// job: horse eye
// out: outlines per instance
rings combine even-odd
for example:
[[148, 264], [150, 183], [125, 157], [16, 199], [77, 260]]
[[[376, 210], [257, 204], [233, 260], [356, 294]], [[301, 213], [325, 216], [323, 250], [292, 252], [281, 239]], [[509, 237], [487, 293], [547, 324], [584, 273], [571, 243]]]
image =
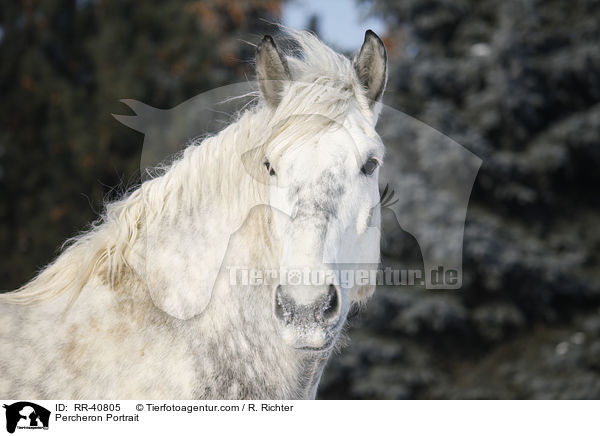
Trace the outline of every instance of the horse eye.
[[270, 176], [274, 176], [276, 174], [274, 169], [271, 166], [269, 162], [270, 161], [265, 161], [264, 164], [266, 168], [269, 173]]
[[361, 171], [364, 175], [368, 175], [366, 176], [372, 175], [375, 170], [379, 165], [379, 162], [374, 158], [369, 158], [366, 163], [362, 166]]

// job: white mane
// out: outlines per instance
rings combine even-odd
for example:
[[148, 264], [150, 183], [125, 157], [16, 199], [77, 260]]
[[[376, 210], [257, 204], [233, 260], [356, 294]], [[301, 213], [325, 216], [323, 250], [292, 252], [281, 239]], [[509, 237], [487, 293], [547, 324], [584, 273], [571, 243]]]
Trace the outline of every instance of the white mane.
[[[239, 176], [247, 173], [243, 160], [238, 158], [250, 150], [250, 164], [259, 167], [273, 135], [285, 136], [286, 142], [291, 144], [301, 137], [319, 132], [324, 126], [322, 120], [340, 123], [354, 103], [368, 119], [373, 116], [350, 60], [338, 54], [307, 32], [288, 31], [290, 46], [297, 48], [286, 53], [293, 81], [280, 104], [273, 110], [259, 99], [233, 123], [218, 134], [188, 146], [180, 158], [172, 163], [162, 175], [146, 182], [121, 200], [107, 204], [101, 218], [86, 232], [67, 241], [63, 253], [43, 270], [31, 281], [15, 291], [0, 295], [0, 301], [22, 304], [29, 304], [48, 299], [70, 290], [77, 294], [93, 275], [98, 274], [115, 288], [123, 272], [129, 270], [132, 257], [136, 255], [141, 233], [147, 224], [158, 218], [165, 220], [184, 210], [201, 209], [207, 204], [225, 204], [224, 213], [235, 214], [245, 210], [244, 205], [265, 198], [265, 185], [255, 178]], [[294, 122], [296, 116], [303, 116], [303, 123]]]

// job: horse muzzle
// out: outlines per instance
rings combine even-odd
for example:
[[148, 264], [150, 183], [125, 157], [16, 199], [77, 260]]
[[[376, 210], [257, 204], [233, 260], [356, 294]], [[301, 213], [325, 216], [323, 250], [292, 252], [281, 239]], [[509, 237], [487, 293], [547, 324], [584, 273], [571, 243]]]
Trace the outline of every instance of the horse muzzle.
[[320, 351], [330, 348], [334, 343], [342, 323], [342, 296], [340, 290], [336, 285], [331, 284], [323, 286], [286, 286], [278, 285], [275, 290], [274, 307], [274, 314], [281, 329], [283, 340], [295, 348], [310, 351]]

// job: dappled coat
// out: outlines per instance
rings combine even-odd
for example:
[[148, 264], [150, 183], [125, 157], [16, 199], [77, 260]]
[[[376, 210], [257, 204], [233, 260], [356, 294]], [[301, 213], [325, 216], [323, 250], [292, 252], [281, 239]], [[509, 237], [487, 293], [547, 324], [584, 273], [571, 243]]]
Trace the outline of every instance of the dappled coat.
[[342, 253], [352, 255], [350, 262], [376, 264], [379, 259], [379, 222], [377, 168], [383, 156], [383, 147], [374, 127], [386, 78], [386, 51], [376, 35], [368, 31], [362, 48], [353, 61], [339, 55], [305, 32], [292, 32], [289, 36], [302, 51], [302, 57], [284, 56], [271, 37], [265, 37], [257, 49], [257, 69], [261, 93], [255, 105], [219, 134], [192, 144], [159, 176], [146, 182], [120, 201], [108, 204], [102, 217], [90, 230], [70, 241], [62, 254], [29, 283], [17, 291], [0, 296], [0, 398], [258, 398], [314, 398], [323, 367], [339, 337], [350, 306], [366, 299], [374, 290], [373, 284], [344, 287], [332, 282], [303, 293], [291, 286], [272, 284], [250, 286], [231, 282], [230, 267], [273, 268], [301, 259], [313, 262], [324, 250], [338, 262]]

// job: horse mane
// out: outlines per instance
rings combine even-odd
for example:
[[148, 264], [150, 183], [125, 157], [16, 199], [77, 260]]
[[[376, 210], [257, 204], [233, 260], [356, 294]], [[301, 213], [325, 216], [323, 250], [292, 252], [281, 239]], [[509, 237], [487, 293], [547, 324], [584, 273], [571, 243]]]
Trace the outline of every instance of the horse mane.
[[[239, 213], [245, 203], [265, 198], [266, 187], [258, 178], [246, 177], [240, 184], [240, 175], [246, 172], [248, 164], [259, 169], [275, 135], [291, 146], [308, 135], [318, 134], [326, 126], [341, 122], [353, 102], [368, 119], [373, 116], [350, 60], [334, 51], [308, 32], [284, 29], [284, 49], [293, 80], [280, 104], [274, 109], [267, 106], [256, 91], [253, 105], [238, 115], [237, 119], [218, 134], [190, 144], [176, 160], [161, 169], [162, 174], [145, 182], [118, 201], [107, 203], [101, 216], [88, 230], [69, 240], [63, 245], [61, 254], [41, 271], [31, 281], [14, 291], [0, 294], [0, 301], [16, 304], [30, 304], [50, 299], [68, 291], [74, 291], [74, 298], [96, 274], [115, 288], [123, 271], [132, 271], [131, 260], [140, 255], [140, 235], [146, 225], [159, 217], [167, 220], [183, 210], [191, 210], [216, 201], [222, 201], [224, 205], [237, 204], [235, 208], [223, 207], [224, 213]], [[246, 153], [248, 161], [231, 158]], [[303, 122], [298, 124], [298, 115]]]

